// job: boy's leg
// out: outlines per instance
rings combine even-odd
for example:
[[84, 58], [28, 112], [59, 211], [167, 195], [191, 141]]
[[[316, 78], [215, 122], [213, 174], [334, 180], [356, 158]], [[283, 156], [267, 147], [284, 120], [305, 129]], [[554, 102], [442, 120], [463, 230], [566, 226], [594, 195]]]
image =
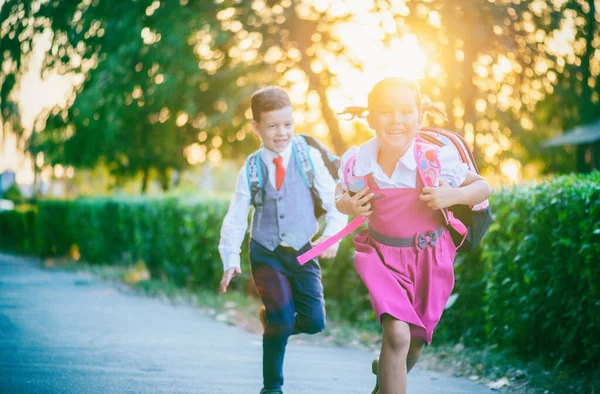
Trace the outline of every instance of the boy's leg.
[[294, 324], [294, 307], [291, 288], [284, 268], [279, 260], [277, 255], [252, 240], [250, 246], [250, 258], [252, 275], [257, 289], [265, 308], [265, 318], [266, 324], [263, 336], [263, 384], [265, 389], [277, 389], [283, 385], [283, 363], [287, 341], [293, 330]]
[[323, 287], [321, 279], [321, 271], [318, 262], [314, 259], [302, 265], [297, 262], [297, 256], [310, 248], [310, 244], [308, 244], [298, 252], [292, 251], [286, 251], [281, 253], [281, 258], [286, 260], [286, 267], [290, 273], [290, 282], [292, 290], [292, 294], [296, 315], [294, 334], [301, 333], [314, 334], [323, 331], [325, 327], [325, 311], [323, 291]]

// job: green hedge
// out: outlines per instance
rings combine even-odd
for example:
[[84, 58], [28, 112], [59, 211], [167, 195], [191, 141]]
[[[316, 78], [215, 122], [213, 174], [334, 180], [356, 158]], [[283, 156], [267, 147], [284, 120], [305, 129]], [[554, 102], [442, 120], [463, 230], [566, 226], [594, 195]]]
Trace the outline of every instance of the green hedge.
[[454, 292], [459, 298], [444, 314], [436, 334], [443, 340], [461, 340], [467, 343], [484, 343], [508, 350], [526, 360], [539, 359], [549, 366], [566, 363], [590, 370], [600, 371], [600, 173], [596, 172], [585, 176], [563, 176], [541, 184], [521, 185], [496, 191], [491, 201], [494, 213], [494, 222], [477, 251], [458, 257], [455, 263], [456, 286]]
[[38, 242], [40, 255], [44, 257], [52, 256], [77, 255], [82, 260], [90, 263], [113, 264], [128, 264], [143, 261], [149, 269], [153, 277], [171, 279], [180, 285], [201, 286], [216, 286], [223, 271], [217, 249], [220, 227], [228, 202], [224, 200], [208, 199], [189, 201], [174, 199], [157, 199], [139, 198], [135, 199], [82, 199], [71, 201], [44, 201], [39, 204], [38, 226], [40, 236]]
[[600, 211], [600, 172], [586, 176], [573, 176], [561, 177], [540, 185], [516, 188], [499, 193], [494, 200], [496, 218], [484, 245], [484, 261], [489, 268], [485, 295], [486, 331], [488, 339], [503, 347], [510, 347], [527, 359], [542, 357], [550, 363], [564, 362], [600, 369]]
[[[495, 191], [491, 201], [495, 217], [494, 223], [478, 249], [468, 255], [460, 255], [455, 262], [456, 283], [454, 293], [457, 299], [445, 312], [435, 335], [436, 341], [462, 341], [468, 344], [495, 344], [526, 359], [540, 359], [551, 365], [564, 362], [590, 370], [599, 371], [600, 330], [600, 173], [583, 176], [565, 176], [537, 185], [522, 185]], [[212, 199], [192, 200], [138, 198], [134, 199], [83, 199], [72, 201], [44, 201], [38, 205], [37, 232], [32, 231], [33, 213], [1, 213], [0, 221], [3, 237], [0, 247], [20, 252], [29, 251], [35, 244], [42, 257], [79, 253], [82, 260], [93, 263], [133, 263], [144, 260], [154, 277], [168, 278], [181, 285], [200, 286], [215, 289], [223, 272], [217, 249], [220, 227], [228, 204], [226, 200]], [[329, 316], [370, 325], [376, 324], [366, 289], [354, 271], [352, 260], [353, 250], [350, 236], [343, 241], [336, 261], [322, 261], [323, 279]], [[245, 289], [249, 283], [247, 250], [245, 241], [242, 256], [244, 274], [233, 282], [233, 288]], [[37, 234], [37, 242], [32, 241], [31, 234]]]
[[35, 219], [36, 208], [33, 206], [26, 206], [8, 211], [0, 211], [0, 250], [16, 253], [27, 254], [32, 254], [35, 249]]

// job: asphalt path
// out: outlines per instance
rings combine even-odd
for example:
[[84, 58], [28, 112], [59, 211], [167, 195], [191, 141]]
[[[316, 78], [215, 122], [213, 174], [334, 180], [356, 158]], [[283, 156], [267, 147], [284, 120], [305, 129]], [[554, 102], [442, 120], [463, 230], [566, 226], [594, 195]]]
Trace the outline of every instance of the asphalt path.
[[[197, 393], [258, 394], [261, 388], [261, 336], [218, 321], [194, 307], [174, 305], [160, 300], [122, 292], [110, 284], [81, 273], [42, 269], [36, 260], [0, 254], [0, 393]], [[369, 369], [374, 353], [359, 349], [291, 343], [286, 354], [284, 393], [289, 394], [313, 394], [320, 393], [369, 394], [373, 388], [374, 378]], [[489, 389], [466, 379], [419, 369], [418, 365], [409, 376], [409, 394], [438, 393], [475, 394], [490, 393]]]

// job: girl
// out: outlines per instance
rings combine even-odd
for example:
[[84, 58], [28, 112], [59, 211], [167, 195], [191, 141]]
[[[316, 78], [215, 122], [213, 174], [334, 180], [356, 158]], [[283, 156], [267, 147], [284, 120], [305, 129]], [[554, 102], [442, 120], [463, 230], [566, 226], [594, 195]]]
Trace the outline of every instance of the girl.
[[[354, 238], [356, 251], [354, 262], [356, 270], [369, 291], [371, 302], [378, 320], [382, 326], [383, 337], [379, 362], [374, 361], [373, 370], [378, 376], [378, 382], [373, 393], [397, 394], [406, 392], [407, 374], [417, 361], [425, 343], [430, 344], [433, 331], [441, 316], [454, 284], [453, 262], [456, 250], [442, 213], [443, 209], [457, 204], [474, 205], [486, 200], [491, 194], [490, 186], [482, 177], [470, 171], [451, 147], [436, 148], [439, 165], [439, 187], [426, 187], [418, 173], [415, 144], [423, 144], [417, 136], [426, 111], [432, 110], [445, 116], [441, 109], [422, 99], [418, 85], [412, 81], [400, 78], [387, 78], [377, 83], [368, 95], [368, 108], [347, 108], [345, 113], [361, 116], [368, 109], [367, 122], [377, 136], [358, 147], [353, 147], [343, 155], [340, 170], [340, 181], [336, 190], [336, 206], [340, 212], [349, 215], [368, 217], [369, 227]], [[365, 187], [354, 195], [348, 191], [343, 172], [349, 160], [355, 160], [353, 171], [354, 177], [365, 177]]]

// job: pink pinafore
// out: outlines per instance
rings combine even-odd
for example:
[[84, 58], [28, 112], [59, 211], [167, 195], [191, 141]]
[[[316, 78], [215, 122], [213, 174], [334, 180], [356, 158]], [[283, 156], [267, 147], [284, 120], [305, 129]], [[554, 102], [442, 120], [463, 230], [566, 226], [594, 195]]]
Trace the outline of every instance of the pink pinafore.
[[372, 177], [368, 176], [370, 191], [379, 195], [378, 199], [372, 199], [373, 212], [369, 219], [369, 227], [354, 237], [356, 251], [354, 262], [356, 270], [368, 289], [372, 305], [378, 321], [385, 312], [397, 319], [409, 323], [411, 327], [411, 335], [420, 337], [430, 344], [433, 331], [440, 319], [445, 306], [454, 286], [453, 262], [456, 253], [456, 249], [449, 232], [444, 226], [444, 218], [439, 210], [433, 210], [424, 202], [419, 199], [423, 185], [421, 177], [417, 176], [417, 188], [405, 188], [379, 189]]
[[[440, 165], [436, 151], [418, 139], [414, 151], [418, 172], [416, 188], [390, 188], [380, 189], [370, 174], [362, 179], [379, 198], [372, 198], [373, 213], [368, 217], [369, 227], [355, 236], [354, 241], [356, 253], [354, 263], [357, 272], [367, 287], [376, 317], [381, 323], [381, 316], [386, 313], [399, 320], [409, 323], [412, 336], [420, 337], [430, 345], [433, 331], [440, 319], [454, 285], [453, 263], [457, 249], [446, 226], [450, 226], [465, 238], [468, 229], [448, 210], [432, 210], [420, 198], [425, 179], [428, 186], [438, 185]], [[344, 229], [299, 257], [298, 261], [302, 264], [317, 256], [343, 237], [349, 234], [368, 219], [364, 217], [357, 217]], [[353, 172], [352, 160], [349, 160], [344, 171], [346, 177]]]

